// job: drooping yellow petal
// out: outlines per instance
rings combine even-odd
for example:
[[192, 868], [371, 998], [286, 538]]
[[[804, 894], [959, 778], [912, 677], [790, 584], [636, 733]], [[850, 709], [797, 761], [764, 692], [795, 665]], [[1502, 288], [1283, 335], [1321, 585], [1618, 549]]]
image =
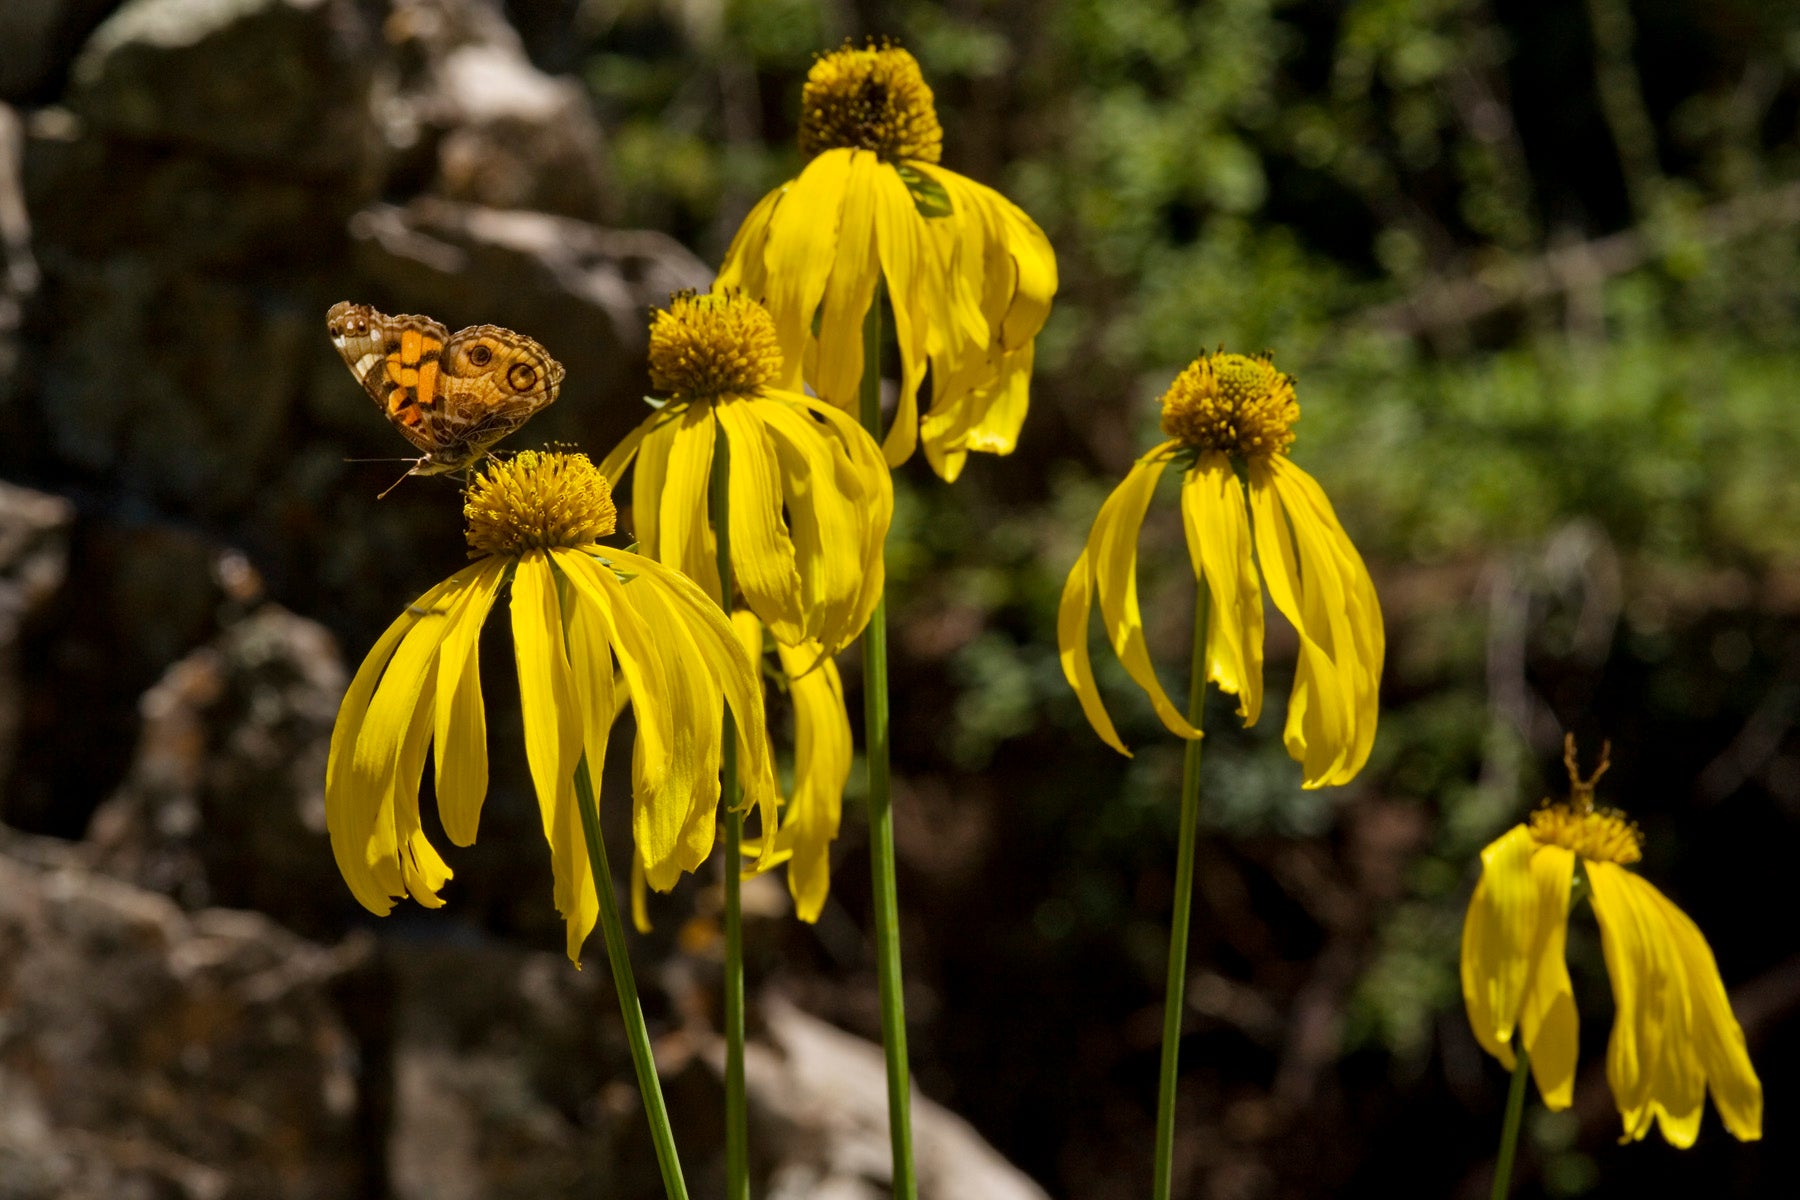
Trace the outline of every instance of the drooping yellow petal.
[[434, 683], [438, 648], [464, 608], [479, 594], [472, 585], [481, 572], [473, 565], [453, 579], [454, 586], [441, 594], [428, 617], [410, 628], [394, 652], [376, 688], [352, 751], [349, 768], [358, 788], [378, 800], [372, 810], [363, 810], [370, 823], [347, 830], [348, 838], [363, 855], [376, 885], [394, 897], [408, 892], [402, 854], [412, 833], [419, 828], [417, 791], [436, 698]]
[[1088, 543], [1094, 583], [1109, 640], [1129, 675], [1148, 695], [1157, 714], [1171, 732], [1188, 739], [1201, 737], [1163, 690], [1150, 659], [1138, 600], [1136, 574], [1138, 536], [1151, 498], [1169, 460], [1161, 447], [1137, 461], [1103, 506], [1096, 519]]
[[1530, 867], [1536, 843], [1525, 825], [1512, 827], [1482, 851], [1482, 871], [1466, 913], [1460, 957], [1461, 985], [1471, 1028], [1481, 1046], [1511, 1070], [1516, 1061], [1510, 1042], [1518, 1023], [1530, 970], [1529, 953], [1539, 918], [1539, 892]]
[[637, 454], [645, 438], [659, 422], [666, 419], [661, 412], [655, 412], [637, 426], [609, 452], [598, 468], [600, 474], [612, 485], [616, 485]]
[[740, 740], [739, 771], [745, 806], [761, 808], [764, 828], [771, 831], [778, 827], [777, 800], [759, 676], [733, 633], [724, 613], [703, 594], [689, 579], [639, 555], [621, 554], [622, 564], [643, 573], [631, 586], [647, 582], [660, 591], [670, 610], [679, 610], [709, 673], [714, 703], [721, 694], [735, 717]]
[[714, 291], [738, 290], [752, 297], [764, 297], [767, 293], [766, 253], [774, 215], [787, 195], [788, 185], [783, 185], [765, 194], [743, 219], [728, 248], [714, 284]]
[[630, 899], [631, 912], [634, 928], [640, 935], [652, 932], [653, 927], [648, 914], [646, 877], [641, 856], [636, 852], [635, 845], [631, 856]]
[[[795, 642], [803, 638], [806, 622], [795, 546], [784, 520], [784, 476], [775, 446], [759, 415], [774, 404], [728, 397], [717, 402], [713, 409], [724, 431], [729, 449], [729, 539], [734, 581], [752, 610], [784, 641]], [[794, 479], [796, 490], [815, 484], [812, 479]], [[820, 480], [816, 486], [829, 486], [829, 480]]]
[[1751, 1141], [1761, 1136], [1762, 1088], [1749, 1061], [1742, 1032], [1733, 1015], [1710, 949], [1695, 924], [1649, 882], [1616, 864], [1588, 861], [1587, 869], [1615, 1003], [1615, 1022], [1608, 1050], [1608, 1077], [1624, 1122], [1625, 1141], [1644, 1137], [1653, 1119], [1667, 1141], [1678, 1147], [1690, 1147], [1698, 1134], [1705, 1094], [1709, 1084], [1727, 1128], [1736, 1136]]
[[1255, 723], [1261, 708], [1264, 630], [1261, 582], [1252, 558], [1252, 539], [1243, 488], [1224, 453], [1210, 450], [1201, 454], [1184, 481], [1181, 495], [1184, 524], [1190, 555], [1197, 574], [1207, 587], [1211, 602], [1207, 652], [1207, 678], [1239, 699], [1238, 711], [1246, 727]]
[[[639, 427], [643, 432], [636, 457], [632, 483], [631, 531], [643, 553], [655, 558], [662, 554], [661, 505], [677, 428], [683, 414], [659, 412]], [[616, 481], [616, 477], [608, 476], [609, 483]]]
[[821, 657], [816, 647], [777, 647], [783, 670], [789, 677], [796, 732], [793, 794], [780, 827], [783, 846], [793, 854], [788, 864], [788, 885], [801, 921], [817, 922], [830, 888], [830, 845], [839, 832], [843, 794], [853, 760], [852, 734], [839, 674], [833, 660]]
[[423, 835], [418, 804], [418, 791], [432, 731], [437, 665], [435, 658], [429, 662], [421, 685], [418, 704], [409, 715], [407, 727], [390, 771], [387, 795], [383, 803], [383, 811], [392, 815], [393, 851], [382, 850], [388, 861], [377, 868], [380, 874], [394, 873], [405, 893], [425, 907], [441, 907], [443, 902], [435, 893], [451, 873]]
[[360, 665], [340, 705], [329, 744], [325, 796], [326, 821], [332, 849], [341, 874], [358, 901], [379, 916], [392, 911], [391, 895], [376, 882], [367, 862], [365, 847], [386, 787], [385, 777], [359, 774], [353, 770], [354, 750], [367, 716], [369, 704], [396, 648], [421, 621], [443, 621], [442, 602], [465, 584], [462, 575], [444, 581], [423, 594], [385, 630]]
[[830, 277], [824, 292], [817, 337], [811, 348], [816, 352], [817, 370], [808, 372], [820, 397], [850, 413], [857, 411], [863, 366], [862, 326], [881, 271], [876, 246], [875, 219], [880, 174], [892, 172], [872, 151], [852, 150], [843, 195], [842, 213]]
[[[715, 599], [720, 590], [715, 539], [710, 525], [708, 501], [714, 442], [717, 428], [712, 404], [692, 404], [675, 423], [665, 479], [661, 481], [656, 547], [652, 551], [648, 542], [641, 543], [645, 552], [694, 579]], [[642, 474], [633, 488], [644, 487]], [[652, 493], [644, 491], [646, 501]]]
[[[624, 587], [609, 568], [576, 551], [560, 549], [550, 553], [601, 622], [630, 693], [638, 730], [633, 753], [633, 831], [638, 850], [646, 864], [663, 873], [674, 859], [695, 783], [696, 757], [692, 746], [693, 730], [678, 723], [680, 715], [667, 699], [671, 689], [665, 660], [645, 619], [625, 596]], [[609, 550], [606, 557], [631, 572], [655, 561], [644, 556]]]
[[[763, 247], [764, 288], [746, 287], [753, 296], [760, 296], [776, 323], [784, 362], [783, 388], [799, 391], [813, 322], [840, 253], [840, 229], [847, 229], [851, 243], [869, 235], [866, 225], [861, 231], [846, 224], [844, 210], [854, 151], [836, 148], [817, 155], [795, 180], [785, 186], [782, 198], [768, 213], [768, 233]], [[747, 243], [741, 250], [735, 242], [721, 271], [721, 280], [728, 279], [755, 247]], [[860, 364], [860, 339], [857, 335], [857, 357]]]
[[1750, 1061], [1744, 1033], [1734, 1015], [1713, 954], [1698, 926], [1653, 885], [1639, 880], [1660, 913], [1687, 978], [1687, 994], [1693, 1007], [1694, 1047], [1714, 1102], [1727, 1129], [1741, 1140], [1759, 1140], [1762, 1135], [1763, 1095], [1761, 1083]]
[[1705, 1079], [1694, 1043], [1693, 1016], [1685, 969], [1649, 884], [1615, 864], [1589, 860], [1586, 866], [1615, 1004], [1614, 1024], [1608, 1048], [1607, 1076], [1624, 1123], [1624, 1140], [1642, 1139], [1655, 1121], [1670, 1144], [1686, 1148], [1696, 1138], [1705, 1094]]
[[1373, 741], [1384, 638], [1374, 589], [1359, 558], [1312, 480], [1284, 457], [1249, 460], [1248, 472], [1257, 557], [1274, 603], [1298, 631], [1302, 646], [1283, 736], [1290, 754], [1303, 765], [1303, 786], [1309, 788], [1347, 783], [1362, 767]]
[[478, 639], [505, 574], [506, 561], [497, 557], [478, 562], [469, 602], [461, 606], [449, 624], [439, 650], [434, 731], [436, 792], [440, 821], [453, 844], [466, 847], [474, 842], [488, 780], [485, 712], [480, 686]]
[[896, 413], [883, 441], [883, 453], [890, 467], [897, 467], [909, 459], [917, 443], [919, 415], [917, 397], [928, 363], [930, 327], [945, 320], [948, 311], [942, 293], [946, 273], [935, 244], [929, 239], [912, 196], [895, 171], [888, 169], [874, 172], [869, 181], [874, 190], [874, 227], [881, 270], [886, 280], [902, 370]]
[[573, 779], [582, 752], [583, 722], [567, 655], [562, 611], [548, 553], [530, 550], [518, 561], [512, 582], [511, 619], [528, 765], [539, 804], [542, 823], [551, 851], [556, 906], [567, 922], [569, 958], [578, 963], [581, 944], [597, 919], [598, 906], [575, 802]]
[[817, 640], [832, 653], [862, 632], [880, 595], [884, 575], [882, 551], [893, 507], [891, 479], [872, 438], [844, 414], [830, 406], [783, 392], [752, 402], [776, 454], [801, 586], [805, 619], [800, 639], [786, 637], [783, 628], [771, 627], [780, 641]]
[[565, 602], [565, 621], [572, 682], [583, 730], [582, 745], [598, 802], [611, 730], [622, 703], [617, 691], [611, 650], [604, 621], [586, 593], [574, 587], [572, 581], [561, 597]]
[[1531, 876], [1538, 900], [1535, 926], [1529, 951], [1529, 970], [1520, 1021], [1520, 1034], [1529, 1056], [1531, 1069], [1547, 1109], [1565, 1110], [1572, 1101], [1578, 1046], [1578, 1017], [1565, 952], [1570, 896], [1575, 864], [1574, 854], [1564, 847], [1539, 845], [1531, 860]]

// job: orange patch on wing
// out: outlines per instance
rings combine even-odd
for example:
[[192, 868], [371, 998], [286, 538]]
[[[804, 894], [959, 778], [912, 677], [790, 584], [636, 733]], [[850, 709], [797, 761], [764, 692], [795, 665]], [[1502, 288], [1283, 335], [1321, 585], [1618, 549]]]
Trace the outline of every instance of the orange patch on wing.
[[416, 392], [420, 405], [435, 406], [438, 399], [438, 384], [439, 364], [437, 359], [433, 358], [424, 362], [416, 373]]
[[402, 331], [399, 356], [402, 366], [416, 366], [421, 360], [424, 338], [418, 330], [409, 328]]

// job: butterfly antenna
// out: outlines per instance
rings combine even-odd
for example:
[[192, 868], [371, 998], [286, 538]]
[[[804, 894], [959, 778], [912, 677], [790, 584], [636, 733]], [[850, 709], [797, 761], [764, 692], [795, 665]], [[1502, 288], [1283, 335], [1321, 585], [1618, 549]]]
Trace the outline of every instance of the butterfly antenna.
[[395, 463], [400, 462], [407, 463], [420, 461], [415, 458], [347, 458], [343, 461], [350, 463]]

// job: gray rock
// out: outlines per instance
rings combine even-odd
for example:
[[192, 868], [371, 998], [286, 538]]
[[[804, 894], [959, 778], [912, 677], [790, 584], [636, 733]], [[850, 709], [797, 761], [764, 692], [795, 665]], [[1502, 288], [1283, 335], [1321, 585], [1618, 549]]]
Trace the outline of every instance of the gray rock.
[[364, 953], [359, 944], [333, 950], [308, 945], [257, 914], [212, 909], [188, 917], [166, 898], [55, 861], [58, 854], [9, 837], [0, 857], [0, 990], [8, 999], [0, 1046], [0, 1194], [11, 1200], [102, 1200], [136, 1196], [207, 1200], [333, 1200], [354, 1193], [361, 1171], [356, 1159], [355, 1047], [329, 1001], [330, 988]]

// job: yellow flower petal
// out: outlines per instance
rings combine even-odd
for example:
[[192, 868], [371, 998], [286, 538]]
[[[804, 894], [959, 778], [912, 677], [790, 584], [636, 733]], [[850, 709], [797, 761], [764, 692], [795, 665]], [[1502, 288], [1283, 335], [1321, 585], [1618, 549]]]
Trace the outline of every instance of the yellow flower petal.
[[[870, 236], [866, 228], [848, 224], [844, 211], [854, 151], [836, 148], [817, 155], [795, 180], [785, 186], [783, 199], [770, 211], [763, 258], [765, 287], [759, 291], [750, 287], [750, 294], [760, 296], [776, 322], [784, 363], [783, 387], [799, 391], [813, 323], [839, 255], [840, 229], [849, 229], [851, 243]], [[727, 279], [741, 258], [754, 247], [746, 245], [741, 255], [735, 242], [720, 276]], [[852, 332], [860, 367], [860, 328]]]
[[569, 958], [578, 963], [581, 944], [597, 919], [598, 907], [574, 795], [573, 776], [582, 753], [583, 722], [566, 649], [566, 634], [550, 556], [542, 551], [529, 551], [518, 561], [512, 581], [511, 619], [528, 765], [552, 859], [555, 905], [567, 923]]
[[[714, 440], [717, 428], [712, 405], [694, 404], [675, 422], [666, 475], [658, 491], [642, 493], [647, 501], [652, 494], [660, 497], [655, 547], [647, 540], [640, 540], [644, 551], [695, 579], [717, 603], [720, 591], [715, 540], [709, 521], [709, 492]], [[641, 472], [634, 487], [646, 487]]]
[[1483, 868], [1466, 913], [1460, 959], [1461, 985], [1471, 1028], [1481, 1046], [1511, 1070], [1516, 1060], [1510, 1044], [1524, 998], [1530, 963], [1528, 953], [1538, 922], [1539, 893], [1531, 871], [1532, 854], [1537, 845], [1524, 825], [1511, 828], [1482, 851]]
[[790, 642], [819, 640], [830, 654], [860, 634], [881, 595], [884, 573], [882, 553], [893, 507], [891, 479], [872, 438], [849, 418], [830, 406], [782, 393], [752, 402], [776, 454], [799, 573], [805, 617], [800, 638], [788, 637], [780, 626], [771, 626], [780, 641]]
[[1707, 1083], [1713, 1082], [1715, 1098], [1729, 1094], [1730, 1112], [1720, 1106], [1728, 1128], [1739, 1137], [1760, 1137], [1761, 1094], [1711, 954], [1697, 928], [1649, 882], [1615, 864], [1591, 861], [1586, 864], [1615, 1003], [1615, 1019], [1608, 1050], [1607, 1075], [1623, 1120], [1625, 1141], [1644, 1137], [1653, 1120], [1669, 1143], [1685, 1149], [1697, 1138]]
[[326, 819], [333, 852], [342, 876], [360, 903], [379, 916], [392, 910], [391, 894], [376, 883], [365, 854], [369, 834], [386, 787], [385, 773], [374, 775], [360, 774], [353, 770], [354, 750], [367, 716], [369, 704], [397, 646], [422, 621], [442, 622], [444, 613], [439, 606], [465, 584], [463, 575], [443, 581], [422, 595], [385, 630], [361, 664], [340, 705], [329, 746], [325, 796]]
[[816, 922], [829, 892], [830, 874], [829, 847], [839, 832], [843, 791], [853, 762], [852, 734], [841, 682], [834, 660], [819, 656], [816, 647], [776, 647], [785, 673], [789, 676], [796, 735], [793, 793], [781, 825], [782, 846], [793, 854], [788, 864], [788, 885], [801, 921]]
[[1088, 549], [1103, 620], [1112, 646], [1132, 679], [1145, 691], [1166, 728], [1181, 737], [1191, 739], [1200, 737], [1163, 690], [1149, 656], [1137, 594], [1136, 570], [1138, 537], [1147, 508], [1168, 461], [1160, 447], [1138, 461], [1102, 507], [1090, 534]]
[[[729, 510], [731, 566], [737, 586], [754, 612], [773, 629], [779, 639], [793, 643], [803, 638], [806, 622], [795, 546], [784, 520], [784, 476], [774, 443], [759, 417], [775, 404], [727, 397], [713, 406], [729, 446]], [[813, 483], [811, 479], [792, 479], [796, 492]], [[818, 486], [830, 486], [826, 477]]]
[[765, 194], [743, 219], [728, 248], [714, 285], [714, 291], [736, 290], [752, 297], [762, 298], [767, 295], [766, 253], [774, 215], [787, 194], [788, 186], [784, 185]]
[[1089, 628], [1094, 592], [1094, 578], [1090, 537], [1089, 547], [1084, 549], [1068, 575], [1058, 608], [1058, 634], [1059, 656], [1065, 677], [1076, 693], [1084, 713], [1097, 733], [1107, 744], [1128, 757], [1132, 754], [1121, 740], [1105, 709], [1093, 674], [1089, 649]]
[[884, 439], [883, 454], [890, 467], [901, 466], [911, 455], [917, 443], [919, 417], [917, 395], [928, 365], [929, 333], [932, 324], [946, 319], [939, 295], [944, 269], [934, 244], [929, 240], [911, 194], [895, 171], [887, 169], [875, 172], [867, 179], [874, 192], [874, 229], [881, 270], [886, 280], [902, 370], [896, 413]]
[[[843, 195], [842, 213], [830, 277], [824, 292], [817, 337], [812, 345], [817, 357], [817, 370], [808, 372], [820, 397], [849, 412], [857, 411], [863, 366], [862, 325], [879, 278], [880, 264], [876, 250], [875, 217], [879, 175], [892, 172], [872, 151], [852, 150]], [[779, 312], [771, 301], [770, 312]]]
[[1208, 679], [1240, 699], [1238, 710], [1246, 726], [1254, 724], [1261, 711], [1264, 627], [1261, 582], [1252, 558], [1252, 541], [1244, 491], [1225, 453], [1213, 451], [1203, 453], [1184, 481], [1180, 498], [1191, 560], [1209, 592], [1211, 607], [1208, 640]]
[[1571, 887], [1575, 864], [1573, 853], [1560, 846], [1539, 846], [1531, 860], [1531, 876], [1538, 900], [1535, 925], [1529, 950], [1529, 974], [1520, 1016], [1520, 1035], [1529, 1055], [1531, 1069], [1547, 1108], [1560, 1111], [1571, 1105], [1578, 1050], [1579, 1023], [1565, 952]]
[[637, 454], [645, 438], [659, 421], [668, 419], [660, 412], [656, 412], [637, 426], [609, 452], [598, 468], [599, 473], [612, 485], [616, 485]]
[[653, 557], [660, 557], [662, 545], [660, 514], [677, 427], [684, 414], [660, 412], [638, 427], [643, 433], [636, 456], [632, 485], [631, 530], [642, 552]]
[[469, 585], [474, 594], [459, 608], [448, 625], [438, 653], [434, 735], [436, 792], [440, 821], [453, 844], [466, 847], [474, 842], [488, 780], [485, 713], [480, 686], [478, 639], [504, 576], [506, 561], [497, 557], [479, 562], [476, 576]]

